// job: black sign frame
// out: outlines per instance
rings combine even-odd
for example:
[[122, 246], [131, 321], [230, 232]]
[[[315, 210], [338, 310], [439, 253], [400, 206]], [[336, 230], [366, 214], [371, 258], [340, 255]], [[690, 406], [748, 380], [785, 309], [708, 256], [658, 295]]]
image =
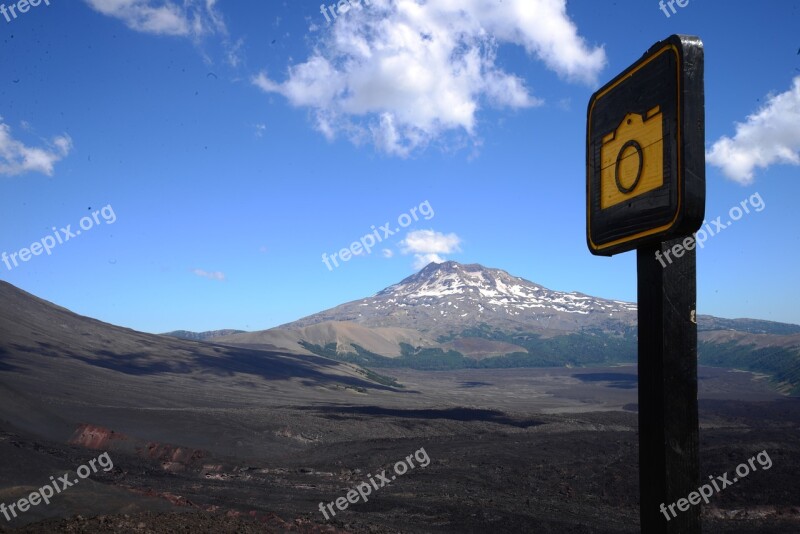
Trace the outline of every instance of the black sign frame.
[[[704, 66], [703, 44], [698, 37], [674, 35], [655, 44], [636, 62], [592, 95], [587, 110], [587, 245], [592, 254], [608, 256], [692, 234], [701, 227], [705, 213], [705, 159], [704, 155], [705, 121], [703, 76]], [[604, 137], [621, 130], [626, 119], [631, 116], [645, 117], [657, 107], [662, 115], [663, 185], [638, 194], [634, 182], [625, 201], [603, 208], [601, 204], [601, 154]], [[621, 193], [627, 190], [617, 181]]]

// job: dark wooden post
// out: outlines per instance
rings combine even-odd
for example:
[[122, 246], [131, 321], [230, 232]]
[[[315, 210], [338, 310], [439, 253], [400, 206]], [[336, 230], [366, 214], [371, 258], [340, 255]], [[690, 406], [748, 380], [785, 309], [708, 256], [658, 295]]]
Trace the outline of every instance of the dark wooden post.
[[[676, 516], [661, 511], [662, 503], [667, 507], [697, 490], [699, 483], [699, 431], [697, 397], [696, 255], [696, 251], [679, 248], [685, 252], [678, 258], [671, 249], [685, 241], [681, 238], [637, 249], [638, 291], [638, 339], [640, 478], [640, 502], [641, 533], [646, 534], [700, 534], [700, 505], [692, 505], [684, 512], [673, 506]], [[664, 256], [668, 250], [671, 263], [664, 260], [665, 266], [656, 259], [657, 250]]]

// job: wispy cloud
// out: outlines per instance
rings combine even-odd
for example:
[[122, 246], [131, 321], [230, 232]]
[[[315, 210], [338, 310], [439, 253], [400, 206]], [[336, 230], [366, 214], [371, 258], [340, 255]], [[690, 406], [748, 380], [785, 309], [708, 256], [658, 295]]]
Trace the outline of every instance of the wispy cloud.
[[401, 250], [403, 254], [414, 254], [415, 259], [414, 266], [415, 269], [420, 269], [432, 262], [439, 263], [446, 261], [442, 254], [448, 254], [460, 251], [460, 247], [461, 239], [454, 233], [446, 234], [430, 230], [419, 230], [410, 232], [400, 243]]
[[707, 158], [710, 163], [720, 168], [725, 175], [731, 179], [746, 185], [753, 182], [755, 168], [765, 169], [774, 164], [782, 164], [800, 165], [800, 76], [794, 78], [792, 88], [784, 93], [769, 96], [763, 107], [755, 113], [747, 117], [745, 123], [736, 123], [736, 133], [733, 138], [722, 136], [707, 152]]
[[289, 67], [287, 79], [279, 83], [263, 72], [253, 78], [253, 83], [265, 92], [283, 94], [293, 105], [312, 109], [316, 129], [330, 139], [344, 133], [356, 145], [368, 141], [387, 153], [402, 156], [450, 135], [477, 141], [476, 114], [484, 105], [517, 109], [540, 105], [542, 101], [533, 95], [523, 79], [502, 69], [495, 58], [501, 44], [517, 45], [567, 80], [593, 84], [606, 62], [604, 49], [587, 44], [566, 12], [566, 0], [460, 0], [432, 0], [422, 3], [399, 0], [373, 0], [370, 7], [353, 8], [322, 33], [319, 42], [307, 60]]
[[[106, 16], [119, 20], [132, 30], [153, 35], [183, 37], [191, 39], [198, 47], [208, 37], [216, 37], [223, 49], [224, 61], [235, 69], [242, 63], [244, 39], [231, 40], [222, 12], [217, 8], [217, 0], [84, 0], [86, 4], [96, 11]], [[207, 54], [203, 52], [204, 59], [209, 63], [214, 63]]]
[[210, 272], [200, 269], [193, 269], [192, 271], [196, 276], [213, 280], [223, 281], [227, 278], [224, 273], [219, 271]]
[[[54, 165], [69, 154], [72, 148], [72, 139], [66, 134], [54, 137], [42, 147], [29, 146], [14, 138], [11, 133], [11, 127], [2, 121], [0, 116], [0, 175], [17, 175], [29, 172], [39, 172], [48, 176], [52, 176], [54, 171]], [[24, 123], [23, 129], [30, 129], [30, 126]]]
[[131, 29], [141, 32], [163, 35], [200, 37], [207, 34], [218, 32], [225, 32], [225, 27], [221, 17], [215, 10], [216, 0], [186, 0], [179, 2], [163, 0], [85, 0], [88, 5], [100, 13], [121, 20]]

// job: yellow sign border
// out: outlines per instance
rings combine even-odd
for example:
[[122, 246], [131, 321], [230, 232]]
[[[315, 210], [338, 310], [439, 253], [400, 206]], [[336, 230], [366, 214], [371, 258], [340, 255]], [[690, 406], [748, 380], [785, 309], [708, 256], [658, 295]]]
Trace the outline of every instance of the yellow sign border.
[[[673, 44], [667, 44], [599, 94], [593, 99], [589, 112], [588, 121], [590, 130], [592, 124], [591, 120], [595, 105], [605, 95], [624, 82], [628, 80], [631, 76], [670, 49], [674, 52], [677, 60], [677, 82], [676, 86], [677, 100], [676, 112], [677, 126], [677, 158], [678, 162], [677, 169], [678, 175], [677, 186], [678, 202], [673, 219], [667, 224], [624, 237], [611, 242], [605, 243], [601, 246], [596, 245], [592, 240], [591, 224], [592, 220], [591, 215], [592, 188], [594, 169], [590, 170], [592, 174], [587, 181], [587, 209], [588, 231], [587, 239], [592, 249], [599, 251], [667, 230], [675, 224], [681, 212], [682, 194], [681, 187], [683, 179], [681, 163], [682, 158], [681, 119], [681, 56], [677, 46]], [[591, 145], [592, 131], [587, 131], [587, 150]]]

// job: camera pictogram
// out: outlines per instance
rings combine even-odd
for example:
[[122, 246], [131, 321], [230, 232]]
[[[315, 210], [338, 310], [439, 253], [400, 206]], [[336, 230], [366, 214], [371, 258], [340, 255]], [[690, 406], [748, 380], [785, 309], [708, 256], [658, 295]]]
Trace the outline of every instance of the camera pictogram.
[[602, 138], [600, 194], [601, 209], [605, 209], [662, 186], [664, 182], [663, 173], [663, 116], [658, 105], [643, 115], [635, 113], [627, 114], [616, 129]]

